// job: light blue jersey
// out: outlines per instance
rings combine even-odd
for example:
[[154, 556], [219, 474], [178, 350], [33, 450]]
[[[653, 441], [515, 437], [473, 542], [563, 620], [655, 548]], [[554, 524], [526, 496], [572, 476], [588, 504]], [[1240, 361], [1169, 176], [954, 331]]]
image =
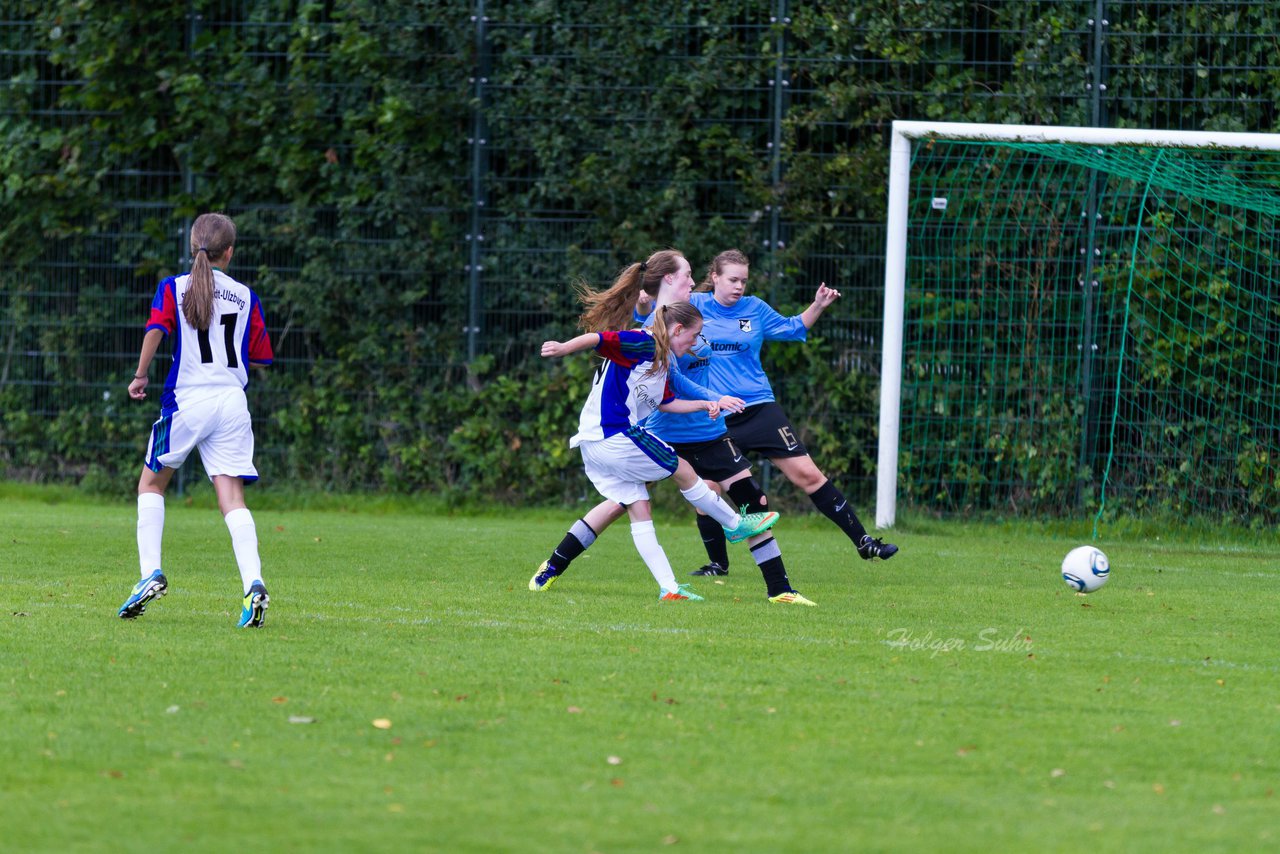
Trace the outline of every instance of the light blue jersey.
[[717, 302], [711, 292], [691, 293], [690, 302], [701, 311], [704, 319], [703, 336], [710, 342], [712, 353], [705, 376], [700, 378], [700, 383], [722, 394], [729, 394], [743, 399], [747, 406], [774, 401], [775, 397], [761, 362], [761, 349], [765, 341], [806, 341], [808, 330], [800, 315], [785, 317], [757, 297], [744, 296], [728, 309]]
[[[744, 296], [730, 309], [716, 302], [712, 293], [698, 292], [690, 295], [690, 302], [702, 313], [704, 321], [702, 336], [709, 344], [709, 348], [679, 357], [673, 373], [710, 390], [717, 396], [729, 395], [742, 398], [747, 406], [776, 400], [761, 363], [760, 353], [765, 340], [806, 341], [808, 331], [800, 315], [785, 317], [755, 296]], [[671, 413], [655, 411], [645, 422], [646, 428], [669, 443], [679, 444], [708, 442], [723, 436], [727, 431], [723, 414], [714, 420], [701, 413]], [[646, 326], [652, 323], [653, 313], [644, 318]]]

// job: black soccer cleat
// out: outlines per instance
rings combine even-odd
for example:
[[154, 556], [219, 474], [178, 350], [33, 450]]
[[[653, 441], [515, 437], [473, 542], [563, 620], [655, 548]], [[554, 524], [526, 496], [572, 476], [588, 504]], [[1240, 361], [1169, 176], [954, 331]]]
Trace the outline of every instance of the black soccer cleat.
[[711, 562], [701, 568], [690, 573], [692, 576], [728, 576], [728, 569], [715, 562]]
[[898, 547], [891, 543], [886, 543], [865, 534], [857, 546], [858, 555], [864, 560], [870, 560], [876, 558], [887, 560], [897, 553]]

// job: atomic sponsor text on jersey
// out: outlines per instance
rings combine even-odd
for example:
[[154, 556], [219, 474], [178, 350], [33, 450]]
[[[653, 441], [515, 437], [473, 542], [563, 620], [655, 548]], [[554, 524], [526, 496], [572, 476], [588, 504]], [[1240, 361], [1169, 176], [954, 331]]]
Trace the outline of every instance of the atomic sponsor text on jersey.
[[730, 351], [737, 352], [748, 349], [748, 346], [740, 343], [732, 342], [711, 342], [712, 351], [721, 352]]

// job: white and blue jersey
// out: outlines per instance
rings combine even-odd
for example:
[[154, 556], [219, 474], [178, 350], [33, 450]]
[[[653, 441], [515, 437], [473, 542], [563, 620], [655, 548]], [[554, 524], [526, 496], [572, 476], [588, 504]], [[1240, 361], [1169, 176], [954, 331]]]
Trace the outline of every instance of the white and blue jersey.
[[159, 329], [173, 338], [173, 363], [166, 378], [161, 400], [163, 416], [183, 408], [188, 403], [218, 394], [230, 387], [243, 391], [248, 385], [248, 363], [268, 365], [273, 361], [273, 353], [259, 298], [251, 289], [215, 267], [214, 272], [214, 311], [209, 330], [195, 330], [181, 313], [191, 274], [167, 278], [160, 283], [153, 301], [146, 330]]
[[717, 302], [711, 292], [698, 292], [690, 295], [690, 301], [703, 315], [704, 323], [702, 334], [710, 343], [712, 354], [701, 382], [705, 386], [743, 399], [747, 406], [774, 401], [775, 397], [762, 365], [760, 353], [765, 340], [806, 341], [808, 330], [800, 315], [785, 317], [759, 298], [745, 295], [729, 308]]
[[213, 272], [214, 288], [213, 314], [209, 329], [197, 330], [186, 320], [181, 308], [188, 294], [189, 274], [164, 279], [159, 285], [151, 307], [147, 330], [158, 329], [173, 338], [173, 363], [167, 375], [161, 397], [162, 415], [153, 426], [144, 464], [153, 472], [180, 467], [194, 449], [198, 449], [208, 476], [226, 475], [252, 481], [259, 476], [253, 464], [254, 440], [251, 421], [244, 390], [248, 382], [248, 364], [269, 365], [274, 358], [259, 299], [251, 289], [215, 268]]
[[589, 396], [581, 412], [578, 432], [570, 439], [570, 447], [578, 447], [583, 441], [598, 441], [628, 430], [644, 421], [658, 406], [675, 399], [666, 369], [661, 367], [649, 374], [655, 352], [655, 344], [650, 334], [639, 330], [599, 332], [600, 340], [594, 349], [606, 359], [596, 373]]

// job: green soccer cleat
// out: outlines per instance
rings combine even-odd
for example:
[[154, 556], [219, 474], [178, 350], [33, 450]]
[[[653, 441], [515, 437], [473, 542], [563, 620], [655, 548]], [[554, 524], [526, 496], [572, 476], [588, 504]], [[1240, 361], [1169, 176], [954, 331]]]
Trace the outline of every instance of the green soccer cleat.
[[767, 598], [770, 602], [782, 604], [790, 604], [816, 607], [816, 603], [808, 599], [795, 591], [788, 591], [781, 594]]
[[545, 561], [539, 566], [538, 570], [530, 580], [528, 586], [531, 591], [543, 591], [549, 588], [560, 576], [561, 572], [550, 567], [549, 561]]
[[119, 610], [118, 615], [121, 619], [134, 619], [142, 615], [150, 602], [165, 595], [167, 591], [167, 579], [158, 568], [149, 576], [139, 581], [132, 590], [131, 594]]
[[740, 542], [767, 531], [776, 524], [780, 517], [779, 513], [771, 511], [756, 513], [746, 513], [739, 510], [740, 520], [738, 526], [733, 529], [725, 528], [726, 539], [732, 543]]
[[262, 626], [265, 619], [265, 614], [270, 601], [264, 584], [259, 580], [252, 583], [249, 591], [244, 597], [241, 615], [237, 626], [241, 628], [258, 628]]
[[675, 591], [664, 590], [660, 591], [659, 601], [664, 602], [687, 601], [705, 601], [704, 597], [700, 596], [693, 592], [689, 586], [681, 584]]

